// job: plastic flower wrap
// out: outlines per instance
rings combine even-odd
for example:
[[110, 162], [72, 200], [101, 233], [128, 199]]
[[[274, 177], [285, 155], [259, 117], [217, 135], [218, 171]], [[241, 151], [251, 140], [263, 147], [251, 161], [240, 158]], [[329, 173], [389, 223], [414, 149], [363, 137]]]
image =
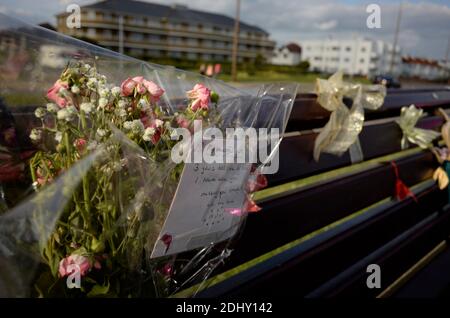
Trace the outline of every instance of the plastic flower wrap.
[[[150, 64], [0, 15], [1, 120], [0, 161], [0, 296], [19, 297], [165, 297], [206, 280], [232, 252], [233, 242], [242, 229], [246, 214], [260, 210], [251, 199], [251, 193], [265, 186], [266, 182], [261, 172], [267, 162], [231, 165], [234, 189], [242, 200], [237, 203], [226, 197], [227, 178], [206, 178], [207, 173], [219, 173], [224, 166], [175, 162], [171, 156], [175, 150], [188, 153], [173, 136], [178, 127], [194, 132], [197, 124], [223, 132], [230, 128], [278, 128], [281, 137], [287, 123], [297, 88], [296, 84], [264, 85], [257, 95], [236, 89], [221, 82], [169, 67]], [[205, 170], [205, 180], [212, 185], [203, 193], [188, 176]], [[201, 217], [202, 231], [189, 224], [190, 218]], [[280, 136], [271, 146], [269, 158], [275, 153], [280, 141]], [[198, 203], [204, 194], [211, 197], [204, 207]], [[227, 222], [226, 231], [214, 232], [218, 225]], [[236, 174], [243, 166], [248, 172]]]

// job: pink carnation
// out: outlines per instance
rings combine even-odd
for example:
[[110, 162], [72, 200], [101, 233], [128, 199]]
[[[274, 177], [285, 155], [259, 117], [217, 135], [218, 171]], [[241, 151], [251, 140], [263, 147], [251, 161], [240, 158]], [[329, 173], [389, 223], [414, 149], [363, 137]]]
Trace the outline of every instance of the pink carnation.
[[190, 106], [193, 111], [195, 111], [199, 109], [203, 109], [206, 110], [208, 109], [211, 98], [211, 90], [206, 87], [202, 84], [196, 84], [193, 89], [187, 92], [187, 94], [188, 98], [192, 100], [192, 102]]
[[83, 256], [74, 254], [67, 257], [61, 260], [59, 264], [59, 273], [61, 277], [64, 277], [69, 275], [77, 271], [81, 274], [79, 275], [84, 276], [89, 272], [91, 268], [91, 264], [88, 257]]
[[50, 100], [56, 103], [59, 107], [64, 108], [67, 104], [67, 100], [59, 95], [59, 93], [62, 88], [67, 89], [68, 89], [68, 83], [60, 80], [56, 81], [52, 88], [49, 89], [46, 96]]
[[164, 93], [165, 91], [155, 83], [151, 81], [146, 80], [143, 76], [136, 76], [138, 77], [129, 78], [124, 81], [121, 85], [121, 92], [123, 96], [129, 96], [133, 94], [136, 88], [137, 93], [142, 95], [148, 93], [149, 93], [153, 102], [157, 102]]

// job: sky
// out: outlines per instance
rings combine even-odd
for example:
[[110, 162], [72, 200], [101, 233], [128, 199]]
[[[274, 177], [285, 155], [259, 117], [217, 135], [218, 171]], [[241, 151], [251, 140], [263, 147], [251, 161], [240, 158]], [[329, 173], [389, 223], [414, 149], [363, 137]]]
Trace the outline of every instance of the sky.
[[[290, 42], [296, 42], [300, 44], [303, 39], [321, 39], [331, 37], [339, 39], [350, 38], [354, 36], [361, 36], [393, 43], [396, 20], [401, 0], [371, 0], [367, 1], [355, 0], [241, 0], [241, 20], [247, 23], [257, 25], [268, 31], [273, 39], [280, 45]], [[403, 2], [403, 14], [399, 37], [399, 42], [404, 54], [439, 59], [445, 58], [450, 34], [450, 0], [440, 0], [428, 1], [410, 0]], [[81, 5], [96, 2], [92, 0], [0, 0], [0, 12], [17, 17], [31, 23], [38, 23], [48, 21], [55, 25], [54, 15], [59, 12], [64, 11], [68, 4], [76, 3]], [[174, 3], [187, 5], [189, 8], [214, 12], [234, 16], [236, 0], [153, 0], [149, 1], [170, 5]], [[367, 6], [372, 3], [380, 5], [381, 11], [381, 29], [369, 29], [366, 25], [366, 20], [369, 15], [366, 11]]]

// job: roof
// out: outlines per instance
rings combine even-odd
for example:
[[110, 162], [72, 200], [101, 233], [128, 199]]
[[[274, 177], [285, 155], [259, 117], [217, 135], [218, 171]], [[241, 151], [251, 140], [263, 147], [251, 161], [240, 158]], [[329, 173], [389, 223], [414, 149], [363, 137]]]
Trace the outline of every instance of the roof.
[[435, 60], [432, 60], [424, 58], [407, 56], [403, 56], [402, 58], [402, 62], [408, 64], [414, 64], [427, 65], [437, 67], [439, 67], [439, 62]]
[[[166, 18], [169, 20], [176, 20], [186, 22], [191, 22], [202, 23], [234, 28], [235, 19], [225, 15], [189, 9], [187, 6], [175, 5], [171, 6], [132, 0], [107, 0], [84, 6], [81, 8], [86, 8], [102, 10], [107, 10], [138, 15], [149, 16], [161, 18]], [[240, 26], [241, 30], [257, 32], [269, 35], [266, 31], [256, 26], [247, 24], [241, 21]]]
[[300, 46], [294, 43], [290, 43], [286, 45], [286, 47], [290, 52], [295, 53], [301, 54], [302, 50]]

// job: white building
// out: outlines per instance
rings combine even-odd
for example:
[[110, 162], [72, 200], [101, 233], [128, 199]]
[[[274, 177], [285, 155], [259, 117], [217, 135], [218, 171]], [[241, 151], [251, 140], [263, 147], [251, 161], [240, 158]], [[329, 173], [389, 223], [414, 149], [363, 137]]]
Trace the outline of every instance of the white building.
[[290, 43], [286, 45], [279, 48], [275, 49], [274, 54], [271, 61], [273, 65], [282, 65], [293, 66], [298, 65], [301, 61], [301, 56], [302, 50], [300, 46], [294, 43]]
[[445, 67], [445, 61], [440, 62], [436, 60], [407, 56], [402, 57], [403, 63], [403, 70], [402, 75], [406, 77], [423, 79], [426, 80], [437, 80], [447, 78], [449, 75], [448, 71], [448, 67]]
[[401, 71], [401, 51], [399, 47], [396, 48], [394, 65], [391, 72], [392, 50], [393, 46], [385, 42], [362, 38], [358, 38], [342, 40], [327, 38], [322, 40], [306, 40], [301, 42], [302, 48], [302, 59], [309, 61], [311, 70], [332, 73], [341, 70], [346, 74], [371, 76], [377, 74], [392, 73], [394, 75], [399, 75]]

